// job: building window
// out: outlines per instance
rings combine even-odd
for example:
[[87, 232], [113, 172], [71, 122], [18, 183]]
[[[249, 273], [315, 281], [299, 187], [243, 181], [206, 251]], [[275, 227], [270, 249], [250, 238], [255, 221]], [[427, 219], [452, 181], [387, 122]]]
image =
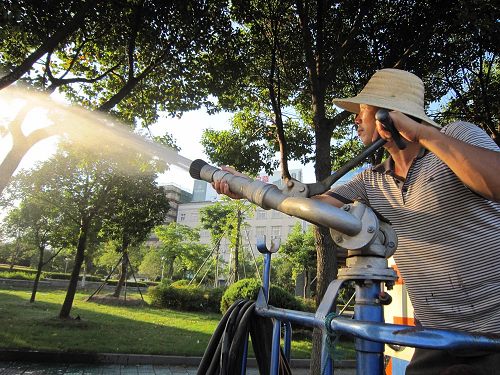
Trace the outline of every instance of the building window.
[[261, 209], [257, 209], [255, 215], [256, 220], [265, 220], [267, 217], [267, 213], [266, 211]]
[[276, 210], [272, 210], [272, 217], [273, 219], [277, 219], [282, 218], [282, 216], [281, 212]]
[[271, 238], [272, 240], [277, 239], [281, 239], [281, 226], [272, 226], [271, 229]]
[[259, 226], [255, 228], [256, 232], [255, 231], [256, 238], [260, 238], [264, 236], [266, 236], [266, 227], [264, 226]]

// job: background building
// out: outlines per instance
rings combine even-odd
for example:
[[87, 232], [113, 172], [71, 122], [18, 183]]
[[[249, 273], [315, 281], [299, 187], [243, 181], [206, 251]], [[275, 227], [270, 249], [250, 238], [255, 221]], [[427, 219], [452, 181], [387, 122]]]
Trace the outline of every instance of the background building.
[[[298, 222], [302, 225], [305, 231], [308, 224], [302, 220], [291, 216], [286, 215], [276, 210], [265, 210], [256, 206], [255, 214], [251, 217], [246, 217], [245, 221], [247, 225], [242, 232], [242, 244], [244, 248], [252, 250], [253, 254], [257, 256], [256, 242], [258, 237], [265, 236], [269, 247], [271, 240], [280, 240], [283, 244], [294, 225]], [[177, 222], [191, 227], [199, 227], [200, 223], [199, 210], [210, 205], [219, 198], [217, 194], [210, 184], [204, 181], [196, 180], [194, 184], [192, 201], [188, 203], [183, 203], [178, 206], [177, 218]], [[271, 176], [263, 174], [256, 178], [267, 183], [272, 183], [280, 187], [281, 185], [281, 177], [278, 173]], [[225, 260], [229, 260], [230, 256], [230, 250], [227, 240], [223, 240], [220, 247], [221, 253]], [[211, 244], [210, 234], [208, 230], [200, 230], [200, 242], [204, 244]], [[300, 181], [302, 180], [302, 170], [298, 169], [290, 170], [291, 176]]]
[[178, 208], [180, 204], [186, 203], [192, 201], [194, 195], [184, 190], [180, 187], [174, 184], [168, 184], [166, 185], [161, 185], [164, 189], [170, 205], [170, 208], [165, 219], [165, 223], [173, 222], [177, 220], [178, 212]]

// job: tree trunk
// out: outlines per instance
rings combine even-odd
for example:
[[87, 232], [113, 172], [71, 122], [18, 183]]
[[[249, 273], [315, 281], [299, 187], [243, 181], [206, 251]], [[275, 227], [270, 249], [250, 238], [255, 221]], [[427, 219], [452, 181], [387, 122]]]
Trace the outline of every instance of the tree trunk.
[[[330, 147], [332, 132], [332, 128], [326, 124], [325, 120], [324, 95], [313, 95], [313, 105], [315, 132], [316, 154], [315, 172], [317, 181], [322, 181], [331, 174], [331, 164]], [[315, 244], [317, 255], [317, 272], [316, 295], [316, 301], [318, 306], [329, 284], [336, 276], [337, 272], [337, 261], [333, 243], [328, 228], [320, 227], [315, 227]], [[315, 328], [313, 334], [312, 348], [310, 370], [311, 375], [321, 374], [321, 358], [322, 334], [320, 330]]]
[[43, 262], [44, 254], [44, 247], [40, 245], [39, 250], [39, 259], [37, 267], [37, 271], [33, 285], [32, 292], [30, 300], [30, 303], [33, 303], [35, 300], [38, 286], [40, 278], [44, 264]]
[[61, 308], [59, 315], [59, 319], [66, 319], [70, 318], [70, 314], [72, 306], [78, 283], [78, 280], [82, 264], [84, 259], [84, 255], [88, 233], [90, 225], [90, 219], [83, 219], [81, 225], [78, 240], [77, 250], [75, 258], [75, 263], [71, 275], [65, 299]]
[[128, 265], [129, 261], [128, 256], [126, 251], [124, 251], [122, 259], [121, 266], [120, 276], [114, 292], [113, 297], [119, 298], [121, 293], [122, 287], [127, 277], [127, 273]]
[[241, 220], [242, 222], [241, 215], [241, 210], [238, 209], [237, 215], [237, 219], [236, 238], [234, 252], [234, 282], [237, 282], [239, 279], [239, 250], [240, 240]]
[[215, 268], [215, 275], [214, 286], [215, 288], [219, 286], [218, 283], [218, 275], [219, 257], [220, 243], [217, 243], [216, 251]]
[[304, 273], [304, 278], [305, 278], [304, 282], [303, 293], [303, 297], [306, 298], [307, 298], [307, 290], [309, 286], [309, 271], [306, 269]]
[[[317, 253], [317, 271], [316, 298], [317, 306], [319, 304], [329, 284], [337, 275], [337, 262], [334, 244], [328, 229], [323, 227], [316, 227], [315, 233], [315, 237]], [[322, 333], [320, 329], [315, 328], [313, 331], [313, 336], [310, 371], [311, 375], [321, 374], [321, 353], [320, 349], [322, 345]]]
[[25, 136], [22, 130], [22, 125], [27, 115], [32, 108], [31, 106], [26, 105], [16, 114], [16, 118], [11, 121], [8, 126], [9, 131], [12, 137], [12, 146], [0, 165], [0, 193], [4, 190], [25, 155], [31, 147], [39, 141], [55, 133], [52, 133], [57, 127], [53, 125], [32, 131], [29, 135]]
[[166, 277], [168, 280], [172, 280], [174, 271], [174, 267], [175, 257], [173, 257], [170, 262], [169, 262], [167, 271], [166, 276]]

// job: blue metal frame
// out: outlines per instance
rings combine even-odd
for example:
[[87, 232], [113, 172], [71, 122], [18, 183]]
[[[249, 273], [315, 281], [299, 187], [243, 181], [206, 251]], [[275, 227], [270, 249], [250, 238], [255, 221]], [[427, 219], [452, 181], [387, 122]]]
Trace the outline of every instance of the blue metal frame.
[[284, 344], [288, 360], [291, 337], [291, 323], [297, 323], [304, 326], [315, 327], [323, 330], [322, 366], [322, 375], [334, 375], [333, 362], [325, 342], [327, 335], [349, 334], [355, 337], [357, 373], [365, 375], [379, 375], [384, 373], [384, 343], [422, 348], [439, 349], [476, 349], [494, 351], [500, 351], [500, 336], [488, 335], [488, 336], [456, 331], [384, 323], [383, 307], [378, 299], [382, 290], [382, 282], [376, 280], [356, 281], [355, 320], [341, 316], [336, 315], [334, 311], [326, 311], [335, 309], [335, 299], [343, 281], [338, 279], [332, 282], [316, 314], [272, 307], [268, 305], [269, 296], [271, 261], [271, 253], [265, 251], [265, 246], [258, 249], [265, 255], [263, 286], [256, 303], [256, 311], [260, 316], [274, 318], [272, 351], [271, 356], [271, 375], [278, 375], [279, 367], [279, 354], [281, 342], [281, 326], [286, 325]]

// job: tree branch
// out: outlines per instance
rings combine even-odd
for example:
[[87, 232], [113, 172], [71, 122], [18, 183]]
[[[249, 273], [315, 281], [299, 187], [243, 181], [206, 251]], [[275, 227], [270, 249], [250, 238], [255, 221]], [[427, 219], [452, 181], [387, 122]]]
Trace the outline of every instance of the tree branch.
[[81, 27], [88, 12], [93, 9], [98, 0], [90, 0], [86, 2], [82, 2], [74, 16], [51, 36], [48, 37], [39, 47], [23, 60], [23, 62], [6, 75], [0, 78], [0, 90], [8, 86], [16, 81], [29, 71], [35, 62], [39, 60], [44, 55], [55, 49], [57, 45], [67, 38], [72, 33], [76, 30]]

